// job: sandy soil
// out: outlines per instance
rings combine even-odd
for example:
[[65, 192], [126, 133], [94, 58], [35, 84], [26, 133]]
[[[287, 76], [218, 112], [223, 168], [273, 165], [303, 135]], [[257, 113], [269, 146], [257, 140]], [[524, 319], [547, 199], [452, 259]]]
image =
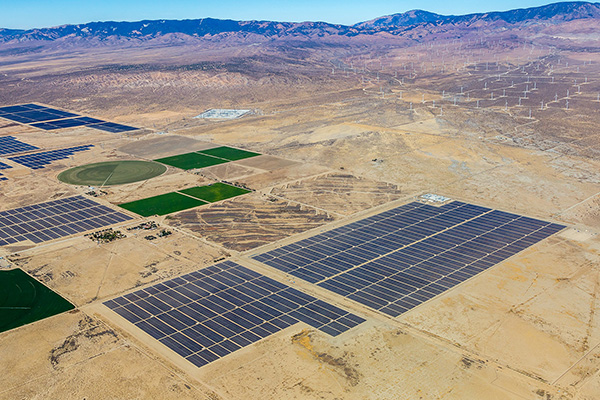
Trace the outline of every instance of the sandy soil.
[[350, 215], [354, 213], [396, 200], [402, 195], [400, 189], [394, 185], [362, 179], [349, 174], [339, 173], [334, 173], [311, 179], [303, 180], [272, 189], [270, 193], [275, 196], [306, 204], [310, 204], [327, 211], [340, 215]]
[[157, 233], [157, 229], [151, 230], [121, 230], [127, 237], [108, 244], [98, 244], [88, 238], [80, 238], [39, 251], [34, 249], [9, 258], [15, 264], [78, 306], [95, 301], [101, 301], [138, 286], [176, 276], [196, 269], [200, 266], [212, 264], [216, 260], [227, 256], [226, 252], [176, 232], [169, 236], [149, 241], [143, 237]]
[[118, 150], [141, 158], [152, 159], [156, 159], [181, 154], [183, 153], [209, 149], [218, 146], [207, 143], [184, 137], [173, 135], [160, 136], [150, 135], [149, 137], [141, 138], [134, 140], [127, 144], [121, 146]]
[[[2, 335], [3, 351], [2, 363], [3, 370], [12, 372], [1, 377], [3, 383], [0, 398], [10, 399], [19, 398], [36, 399], [59, 398], [125, 398], [134, 399], [153, 398], [176, 399], [209, 399], [212, 392], [198, 384], [190, 384], [184, 375], [165, 366], [162, 362], [118, 333], [101, 321], [76, 310], [11, 331]], [[21, 345], [25, 340], [29, 345], [25, 348]], [[15, 381], [17, 375], [20, 379]]]
[[191, 210], [181, 212], [165, 220], [171, 225], [190, 232], [209, 241], [217, 243], [229, 249], [237, 251], [244, 251], [314, 228], [335, 220], [335, 216], [314, 207], [307, 207], [297, 203], [256, 193], [252, 193], [234, 199], [228, 200]]

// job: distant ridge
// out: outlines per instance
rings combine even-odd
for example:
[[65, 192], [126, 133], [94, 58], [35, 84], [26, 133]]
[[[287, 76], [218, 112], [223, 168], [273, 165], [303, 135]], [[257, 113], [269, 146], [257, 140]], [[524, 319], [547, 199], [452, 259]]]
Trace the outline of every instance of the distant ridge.
[[10, 30], [0, 29], [0, 37], [14, 39], [45, 40], [54, 40], [68, 36], [83, 37], [93, 37], [101, 39], [115, 36], [132, 38], [151, 37], [170, 34], [179, 33], [191, 36], [198, 36], [215, 35], [223, 33], [236, 33], [255, 34], [267, 37], [277, 35], [306, 35], [319, 32], [326, 33], [346, 34], [357, 30], [351, 27], [318, 22], [297, 23], [265, 21], [239, 21], [204, 18], [206, 19], [183, 20], [148, 20], [133, 22], [94, 22], [76, 25], [65, 25], [56, 27], [25, 30]]
[[477, 13], [457, 16], [451, 15], [442, 15], [419, 10], [414, 10], [403, 13], [381, 17], [353, 25], [355, 28], [366, 29], [376, 29], [402, 27], [425, 23], [459, 24], [471, 23], [479, 21], [488, 22], [500, 21], [513, 24], [529, 21], [547, 21], [551, 20], [566, 21], [588, 18], [600, 18], [600, 3], [580, 2], [561, 2], [537, 7], [522, 9], [517, 9], [501, 12]]
[[83, 24], [26, 30], [0, 29], [0, 42], [47, 41], [71, 38], [104, 40], [110, 38], [146, 40], [169, 35], [179, 34], [199, 38], [213, 38], [221, 36], [234, 35], [238, 37], [261, 37], [267, 40], [273, 38], [317, 38], [321, 37], [371, 35], [383, 32], [398, 35], [406, 32], [407, 28], [431, 25], [443, 25], [448, 24], [468, 26], [484, 23], [507, 24], [507, 25], [534, 22], [555, 23], [590, 18], [600, 20], [600, 3], [580, 2], [561, 2], [533, 8], [455, 16], [447, 16], [420, 10], [414, 10], [382, 17], [349, 26], [319, 22], [305, 22], [301, 23], [266, 21], [238, 21], [207, 18], [190, 20], [159, 20], [128, 22], [94, 22]]

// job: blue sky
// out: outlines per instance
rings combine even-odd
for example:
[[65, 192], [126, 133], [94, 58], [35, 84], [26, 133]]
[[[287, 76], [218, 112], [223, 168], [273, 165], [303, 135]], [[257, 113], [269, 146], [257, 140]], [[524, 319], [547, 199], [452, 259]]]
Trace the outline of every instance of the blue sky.
[[421, 9], [442, 14], [464, 14], [477, 12], [496, 11], [530, 7], [547, 4], [551, 1], [521, 0], [491, 0], [487, 1], [461, 0], [448, 1], [434, 0], [409, 1], [401, 0], [228, 0], [54, 0], [0, 0], [0, 27], [7, 28], [21, 29], [83, 23], [94, 21], [135, 21], [145, 19], [192, 19], [208, 17], [241, 20], [310, 21], [324, 21], [332, 23], [353, 24], [380, 16], [403, 12], [414, 9]]

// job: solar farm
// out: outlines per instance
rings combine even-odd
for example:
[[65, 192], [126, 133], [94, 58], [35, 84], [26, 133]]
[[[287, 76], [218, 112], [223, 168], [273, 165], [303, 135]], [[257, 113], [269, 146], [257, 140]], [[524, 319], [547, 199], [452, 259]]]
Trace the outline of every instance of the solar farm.
[[34, 243], [40, 243], [80, 233], [131, 220], [130, 216], [115, 211], [92, 200], [79, 196], [42, 203], [15, 209], [0, 211], [0, 246], [16, 243], [28, 240]]
[[[380, 204], [364, 216], [356, 218], [350, 210], [365, 206], [347, 197], [338, 206], [345, 217], [329, 229], [326, 219], [319, 219], [318, 233], [308, 225], [287, 238], [243, 251], [230, 259], [227, 242], [214, 242], [226, 257], [209, 256], [202, 267], [191, 264], [186, 271], [131, 286], [87, 298], [95, 312], [141, 340], [147, 341], [181, 368], [207, 369], [245, 353], [255, 346], [290, 333], [315, 331], [328, 340], [342, 340], [364, 330], [375, 320], [394, 320], [408, 315], [543, 240], [565, 229], [563, 225], [428, 193], [417, 199], [398, 199], [395, 187], [363, 181], [347, 175], [329, 174], [315, 180], [316, 195], [330, 178], [340, 186], [346, 178], [358, 193], [364, 193]], [[87, 237], [104, 237], [116, 244], [130, 242], [131, 252], [154, 253], [142, 241], [188, 243], [211, 254], [203, 240], [212, 241], [211, 228], [187, 230], [173, 222], [182, 217], [224, 225], [212, 215], [212, 210], [240, 209], [232, 224], [246, 220], [244, 213], [256, 213], [254, 202], [284, 206], [287, 196], [296, 201], [298, 184], [281, 186], [270, 196], [262, 188], [273, 184], [254, 179], [288, 172], [299, 164], [241, 148], [178, 138], [164, 149], [156, 138], [136, 139], [122, 149], [131, 152], [115, 159], [88, 163], [77, 161], [86, 153], [86, 160], [95, 160], [107, 145], [92, 138], [88, 144], [49, 149], [47, 143], [32, 136], [0, 136], [0, 154], [6, 161], [0, 167], [12, 171], [24, 168], [42, 173], [51, 166], [57, 185], [63, 185], [73, 195], [0, 211], [0, 248], [35, 249], [37, 245], [53, 246]], [[126, 133], [135, 129], [48, 107], [27, 104], [0, 108], [0, 117], [46, 131], [74, 129], [83, 126], [113, 134]], [[82, 298], [71, 286], [56, 286], [67, 298], [51, 291], [53, 284], [39, 292], [52, 297], [57, 306], [43, 307], [26, 295], [15, 303], [32, 304], [31, 311], [9, 322], [11, 313], [2, 318], [7, 329], [71, 309], [68, 297]], [[276, 215], [289, 213], [284, 207], [261, 212], [260, 234], [246, 221], [241, 237], [269, 234], [286, 223], [276, 221]], [[8, 292], [19, 291], [24, 284], [8, 279]], [[152, 234], [129, 234], [148, 225]], [[228, 180], [237, 173], [242, 179], [234, 184]], [[50, 262], [28, 272], [36, 274]], [[80, 193], [84, 188], [99, 198]], [[33, 279], [17, 268], [14, 273]], [[81, 258], [93, 250], [83, 248]], [[208, 113], [203, 119], [223, 114]], [[395, 195], [385, 201], [387, 192]]]
[[[441, 119], [427, 92], [409, 93], [407, 80], [404, 94], [385, 92], [374, 102], [372, 90], [340, 87], [322, 94], [320, 88], [287, 101], [250, 93], [253, 103], [204, 98], [208, 88], [195, 88], [196, 103], [170, 109], [146, 104], [143, 96], [126, 108], [115, 95], [115, 106], [103, 107], [98, 100], [56, 101], [56, 105], [29, 103], [0, 106], [0, 338], [6, 345], [1, 364], [13, 375], [35, 378], [0, 391], [0, 398], [30, 398], [29, 386], [48, 386], [47, 398], [79, 397], [261, 399], [561, 398], [553, 382], [574, 382], [583, 374], [597, 374], [591, 366], [598, 340], [595, 323], [598, 255], [593, 213], [584, 218], [581, 209], [593, 210], [599, 187], [585, 183], [597, 164], [563, 157], [553, 141], [546, 143], [548, 151], [497, 143], [497, 120], [476, 131], [477, 115], [465, 113], [464, 120]], [[144, 94], [158, 73], [137, 68], [122, 80], [108, 79], [112, 66], [90, 80], [95, 87], [135, 88]], [[173, 70], [180, 80], [198, 82], [196, 69]], [[509, 130], [538, 129], [527, 120]], [[209, 109], [211, 105], [243, 105], [244, 109]], [[102, 391], [86, 392], [90, 382], [102, 382]], [[119, 382], [119, 392], [106, 387], [108, 382]], [[403, 108], [404, 102], [414, 101], [414, 109]], [[259, 116], [245, 117], [260, 106]], [[317, 82], [317, 73], [306, 82]]]
[[48, 107], [35, 104], [24, 104], [4, 107], [0, 107], [0, 118], [32, 126], [43, 130], [50, 131], [76, 127], [85, 126], [113, 133], [127, 132], [139, 129], [134, 127], [124, 125], [105, 121], [94, 118], [81, 116], [77, 114]]
[[254, 256], [253, 259], [393, 317], [397, 317], [534, 244], [562, 230], [564, 226], [457, 201], [438, 207], [417, 203], [410, 203], [297, 242]]
[[360, 317], [232, 262], [227, 261], [129, 294], [104, 303], [109, 308], [198, 367], [205, 365], [301, 321], [332, 336], [336, 336], [365, 321]]
[[10, 136], [0, 137], [0, 156], [3, 156], [11, 154], [25, 152], [34, 150], [38, 150], [39, 148], [20, 141], [15, 138], [16, 137]]
[[52, 163], [52, 161], [68, 159], [71, 156], [78, 152], [88, 150], [94, 145], [85, 145], [71, 148], [42, 152], [20, 156], [11, 157], [7, 158], [12, 161], [32, 169], [34, 170], [43, 168]]
[[[29, 205], [12, 208], [3, 207], [0, 211], [0, 249], [5, 248], [9, 252], [20, 249], [33, 249], [43, 244], [51, 247], [83, 237], [99, 237], [116, 226], [135, 223], [136, 216], [121, 210], [130, 210], [142, 216], [160, 216], [240, 196], [252, 192], [246, 189], [218, 181], [196, 186], [189, 186], [178, 191], [154, 196], [128, 203], [119, 202], [114, 204], [79, 193], [76, 187], [125, 188], [137, 182], [147, 182], [166, 173], [162, 179], [176, 183], [181, 178], [176, 171], [167, 174], [168, 166], [174, 165], [177, 171], [183, 169], [179, 163], [160, 163], [145, 159], [127, 159], [115, 161], [103, 161], [64, 169], [65, 163], [71, 166], [78, 161], [80, 153], [104, 149], [104, 143], [48, 148], [51, 140], [45, 140], [44, 134], [24, 136], [0, 136], [0, 154], [6, 162], [0, 162], [0, 169], [14, 171], [11, 178], [0, 176], [0, 181], [20, 182], [24, 169], [39, 172], [43, 178], [46, 169], [52, 175], [56, 169], [62, 169], [55, 181], [71, 185], [66, 191], [72, 195], [48, 201], [36, 202], [28, 201]], [[5, 274], [6, 293], [20, 293], [24, 295], [2, 300], [6, 309], [0, 318], [2, 329], [11, 329], [74, 308], [69, 302], [19, 269], [12, 269]], [[88, 127], [111, 134], [119, 134], [138, 129], [31, 103], [13, 106], [0, 107], [0, 117], [44, 131], [63, 130], [63, 134], [78, 127]], [[194, 159], [194, 169], [221, 163], [230, 163], [261, 155], [254, 152], [226, 146], [200, 145], [205, 149], [191, 154], [211, 161], [200, 164]], [[188, 180], [187, 172], [180, 173]], [[121, 234], [114, 237], [127, 237]], [[13, 309], [22, 311], [7, 311]]]
[[[13, 167], [9, 165], [4, 163], [0, 162], [0, 170], [3, 170], [12, 168]], [[0, 174], [0, 181], [4, 181], [8, 180], [8, 178], [3, 176], [4, 175]]]
[[574, 2], [467, 16], [409, 13], [386, 16], [348, 26], [317, 22], [227, 21], [213, 19], [91, 23], [25, 30], [0, 28], [0, 350], [0, 399], [397, 400], [600, 400], [600, 179], [600, 4]]

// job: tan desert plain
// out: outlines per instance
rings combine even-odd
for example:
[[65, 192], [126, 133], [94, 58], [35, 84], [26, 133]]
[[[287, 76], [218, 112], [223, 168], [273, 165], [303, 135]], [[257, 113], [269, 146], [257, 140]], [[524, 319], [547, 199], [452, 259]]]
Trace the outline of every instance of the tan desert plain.
[[[529, 10], [428, 21], [414, 13], [378, 19], [349, 27], [319, 23], [226, 23], [222, 21], [147, 21], [130, 25], [111, 22], [24, 31], [0, 31], [0, 166], [0, 256], [1, 275], [20, 270], [42, 285], [2, 282], [0, 301], [0, 399], [600, 399], [600, 22], [599, 6], [588, 3], [563, 3]], [[69, 303], [66, 311], [13, 327], [7, 317], [38, 312], [38, 300], [49, 289]], [[83, 224], [69, 231], [65, 217], [48, 218], [37, 212], [47, 201]], [[481, 216], [493, 225], [495, 216], [525, 223], [511, 231], [477, 222]], [[438, 226], [428, 220], [455, 207], [479, 213], [438, 219]], [[86, 203], [102, 214], [93, 225], [78, 205]], [[41, 121], [43, 109], [58, 110], [57, 118]], [[24, 115], [15, 105], [31, 105], [38, 111]], [[540, 224], [557, 229], [536, 236]], [[511, 247], [517, 234], [533, 236]], [[9, 293], [27, 297], [20, 306]], [[114, 124], [103, 130], [95, 119]], [[15, 226], [34, 232], [23, 237]], [[65, 154], [62, 150], [94, 145]], [[122, 221], [102, 215], [123, 215]]]

